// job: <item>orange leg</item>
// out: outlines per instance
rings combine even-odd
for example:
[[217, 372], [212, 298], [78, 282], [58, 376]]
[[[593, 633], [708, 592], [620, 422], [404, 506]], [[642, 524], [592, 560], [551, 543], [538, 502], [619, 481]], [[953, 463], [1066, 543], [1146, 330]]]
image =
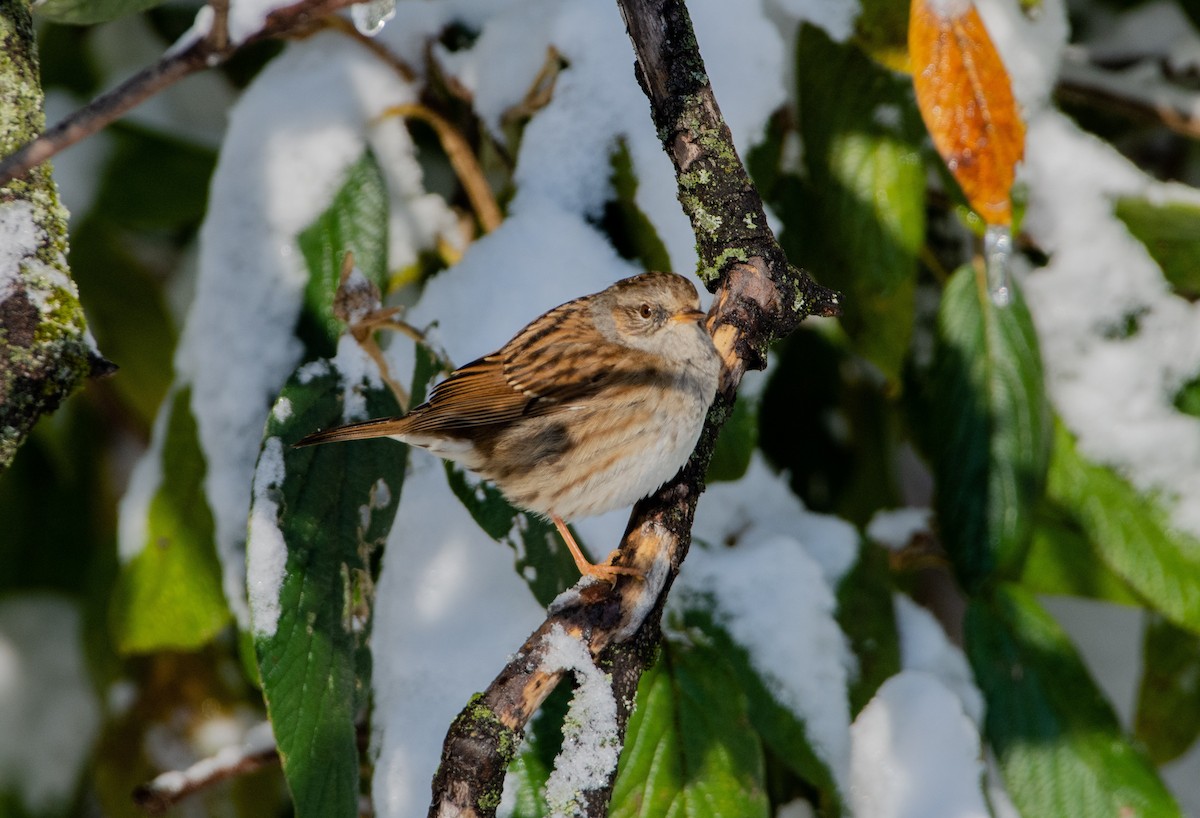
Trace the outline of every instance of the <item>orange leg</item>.
[[596, 565], [588, 561], [571, 534], [565, 523], [561, 518], [552, 515], [551, 519], [565, 542], [581, 574], [613, 583], [618, 575], [628, 575], [643, 578], [643, 573], [635, 568], [610, 565]]

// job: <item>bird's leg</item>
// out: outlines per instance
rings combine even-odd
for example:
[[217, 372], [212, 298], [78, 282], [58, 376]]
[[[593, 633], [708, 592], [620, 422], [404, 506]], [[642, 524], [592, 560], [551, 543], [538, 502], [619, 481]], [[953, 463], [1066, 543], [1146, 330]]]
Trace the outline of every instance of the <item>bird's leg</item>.
[[594, 577], [614, 584], [617, 575], [626, 575], [644, 578], [643, 572], [631, 567], [617, 566], [607, 564], [597, 565], [590, 562], [585, 556], [562, 519], [556, 516], [551, 515], [551, 519], [568, 547], [578, 569], [582, 575]]

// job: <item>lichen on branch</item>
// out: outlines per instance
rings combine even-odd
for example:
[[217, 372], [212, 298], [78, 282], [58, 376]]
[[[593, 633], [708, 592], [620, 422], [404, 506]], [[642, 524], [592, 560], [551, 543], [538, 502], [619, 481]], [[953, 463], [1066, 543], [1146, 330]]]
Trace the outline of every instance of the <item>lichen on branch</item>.
[[[0, 187], [0, 469], [6, 468], [40, 416], [55, 410], [86, 376], [107, 367], [91, 344], [75, 284], [70, 277], [67, 262], [67, 213], [60, 203], [49, 167], [44, 165]], [[44, 126], [43, 100], [30, 7], [26, 0], [0, 0], [0, 155], [7, 155], [37, 135]]]

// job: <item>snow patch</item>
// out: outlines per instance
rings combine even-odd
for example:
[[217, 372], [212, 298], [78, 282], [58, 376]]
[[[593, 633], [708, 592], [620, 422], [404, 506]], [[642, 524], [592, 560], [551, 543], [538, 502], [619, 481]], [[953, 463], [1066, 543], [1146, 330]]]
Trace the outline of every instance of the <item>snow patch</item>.
[[544, 638], [547, 648], [541, 667], [545, 672], [570, 671], [575, 676], [576, 687], [563, 726], [563, 746], [554, 763], [554, 768], [546, 782], [546, 799], [551, 816], [582, 816], [584, 805], [579, 802], [580, 795], [603, 787], [616, 768], [622, 745], [617, 726], [617, 709], [610, 678], [598, 668], [583, 642], [567, 633], [559, 624]]
[[963, 713], [959, 699], [932, 675], [908, 669], [888, 679], [857, 717], [850, 731], [852, 748], [850, 804], [853, 814], [875, 818], [989, 818], [990, 813], [981, 791], [983, 770], [979, 732], [973, 722]]
[[249, 520], [247, 546], [247, 585], [250, 609], [250, 621], [254, 634], [261, 639], [274, 636], [281, 611], [280, 594], [287, 567], [287, 545], [279, 526], [279, 493], [285, 477], [282, 441], [277, 437], [270, 437], [264, 444], [255, 474], [253, 486], [253, 499]]

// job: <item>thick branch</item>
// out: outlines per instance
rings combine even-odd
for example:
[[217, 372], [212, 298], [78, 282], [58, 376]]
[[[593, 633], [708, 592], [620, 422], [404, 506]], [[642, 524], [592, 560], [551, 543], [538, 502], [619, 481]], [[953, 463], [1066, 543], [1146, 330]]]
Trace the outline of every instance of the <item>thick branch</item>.
[[[40, 169], [29, 178], [0, 184], [0, 323], [0, 471], [9, 465], [16, 451], [41, 416], [55, 409], [88, 375], [103, 372], [105, 365], [88, 341], [83, 313], [66, 264], [67, 236], [66, 217], [48, 169]], [[0, 154], [34, 136], [45, 124], [32, 20], [28, 0], [0, 0]]]
[[[660, 137], [676, 168], [680, 199], [695, 228], [700, 256], [700, 275], [716, 296], [707, 324], [726, 364], [723, 379], [695, 453], [678, 476], [634, 509], [616, 562], [640, 568], [646, 580], [619, 579], [615, 586], [593, 584], [565, 593], [489, 688], [465, 709], [447, 734], [440, 767], [434, 781], [430, 816], [493, 816], [508, 760], [535, 711], [562, 676], [543, 667], [547, 635], [558, 626], [585, 643], [594, 658], [612, 674], [622, 738], [635, 689], [657, 649], [663, 604], [688, 549], [694, 513], [717, 434], [728, 417], [744, 370], [764, 366], [767, 344], [790, 331], [808, 314], [835, 314], [838, 297], [789, 264], [766, 222], [761, 199], [744, 169], [711, 91], [683, 0], [618, 0], [634, 47], [638, 80], [647, 94]], [[601, 791], [584, 794], [589, 815], [604, 815], [612, 783]]]

